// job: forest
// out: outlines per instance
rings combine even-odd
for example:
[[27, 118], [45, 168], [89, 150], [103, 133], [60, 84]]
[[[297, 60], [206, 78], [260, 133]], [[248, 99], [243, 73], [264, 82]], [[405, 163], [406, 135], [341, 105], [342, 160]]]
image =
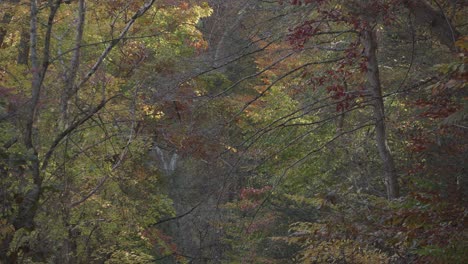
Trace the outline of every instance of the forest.
[[468, 60], [468, 3], [463, 0], [0, 0], [0, 263], [115, 264], [262, 263], [271, 264], [304, 263], [395, 263], [468, 264], [468, 102], [466, 64]]

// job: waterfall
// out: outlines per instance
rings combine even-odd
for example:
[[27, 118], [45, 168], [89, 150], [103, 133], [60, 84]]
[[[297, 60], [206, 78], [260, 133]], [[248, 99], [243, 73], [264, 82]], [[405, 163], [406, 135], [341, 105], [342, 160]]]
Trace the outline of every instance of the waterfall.
[[154, 145], [153, 148], [156, 152], [156, 153], [159, 158], [161, 163], [164, 170], [168, 175], [173, 173], [175, 170], [178, 158], [179, 157], [177, 153], [173, 153], [171, 158], [169, 160], [167, 156], [163, 151], [163, 150], [156, 145]]

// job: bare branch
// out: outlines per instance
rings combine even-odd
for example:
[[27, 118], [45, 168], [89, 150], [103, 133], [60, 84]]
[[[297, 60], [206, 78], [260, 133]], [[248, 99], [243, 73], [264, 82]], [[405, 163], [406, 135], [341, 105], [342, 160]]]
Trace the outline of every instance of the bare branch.
[[118, 38], [112, 40], [97, 60], [91, 69], [81, 81], [74, 90], [77, 90], [90, 79], [90, 78], [97, 70], [103, 62], [104, 60], [112, 50], [126, 35], [132, 26], [138, 18], [145, 14], [148, 9], [154, 4], [155, 0], [151, 0], [146, 3], [134, 14], [121, 32]]
[[192, 213], [197, 207], [201, 205], [202, 202], [200, 202], [197, 204], [189, 210], [180, 215], [177, 215], [177, 216], [164, 219], [157, 222], [149, 225], [149, 227], [153, 227], [161, 224], [167, 222], [179, 219], [184, 217]]
[[50, 159], [56, 148], [62, 140], [75, 130], [78, 127], [84, 123], [92, 117], [104, 107], [111, 100], [119, 96], [120, 95], [116, 95], [106, 100], [102, 100], [100, 104], [98, 105], [93, 109], [86, 115], [77, 121], [72, 124], [59, 134], [55, 139], [47, 152], [44, 157], [43, 163], [41, 169], [41, 171], [45, 171], [48, 165], [48, 163]]
[[283, 79], [287, 77], [300, 70], [312, 65], [325, 64], [327, 64], [337, 62], [345, 58], [341, 57], [340, 57], [338, 58], [322, 61], [310, 62], [302, 65], [291, 70], [279, 77], [275, 80], [267, 87], [260, 93], [254, 98], [245, 104], [243, 108], [236, 114], [234, 116], [231, 120], [231, 122], [243, 112], [252, 104], [267, 93], [273, 86]]

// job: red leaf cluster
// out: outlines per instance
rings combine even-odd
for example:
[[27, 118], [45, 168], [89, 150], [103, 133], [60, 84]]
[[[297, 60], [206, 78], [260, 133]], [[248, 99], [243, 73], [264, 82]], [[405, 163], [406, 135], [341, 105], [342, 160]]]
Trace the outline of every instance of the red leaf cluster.
[[311, 20], [303, 23], [303, 24], [292, 29], [290, 29], [290, 33], [288, 36], [288, 40], [291, 46], [295, 47], [296, 49], [300, 49], [304, 48], [304, 44], [313, 36], [318, 32], [319, 32], [319, 28], [315, 25], [315, 21]]

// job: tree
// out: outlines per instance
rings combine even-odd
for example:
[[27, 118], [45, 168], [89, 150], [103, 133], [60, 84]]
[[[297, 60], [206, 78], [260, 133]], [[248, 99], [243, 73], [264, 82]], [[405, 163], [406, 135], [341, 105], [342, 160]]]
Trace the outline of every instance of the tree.
[[[98, 243], [101, 238], [109, 240], [118, 229], [111, 226], [133, 223], [132, 232], [140, 232], [156, 219], [173, 214], [164, 194], [150, 194], [157, 201], [154, 208], [138, 201], [135, 192], [150, 193], [157, 192], [158, 188], [147, 175], [155, 172], [131, 162], [144, 156], [149, 141], [140, 136], [144, 104], [139, 101], [144, 80], [139, 82], [137, 69], [150, 54], [154, 59], [147, 61], [157, 66], [159, 59], [185, 49], [187, 57], [195, 48], [184, 40], [201, 41], [194, 24], [209, 13], [209, 7], [201, 5], [184, 6], [165, 1], [103, 2], [81, 0], [72, 2], [54, 1], [39, 2], [34, 0], [29, 2], [30, 60], [25, 66], [23, 53], [17, 63], [7, 54], [19, 44], [21, 53], [25, 44], [20, 30], [8, 26], [8, 36], [14, 36], [1, 52], [3, 58], [2, 69], [1, 90], [6, 96], [6, 101], [2, 101], [2, 130], [6, 132], [3, 139], [2, 160], [2, 192], [6, 198], [2, 208], [2, 237], [1, 258], [8, 263], [16, 263], [20, 257], [70, 263], [94, 259], [113, 259], [113, 255], [135, 247], [135, 241], [139, 241], [143, 258], [157, 254], [147, 251], [148, 246], [139, 235], [108, 243]], [[123, 180], [132, 167], [140, 171], [134, 177], [140, 177], [141, 184], [119, 184], [117, 177]], [[137, 207], [141, 216], [131, 220], [125, 215], [119, 216], [109, 208], [126, 211], [125, 207]], [[27, 13], [25, 7], [11, 3], [10, 19], [22, 19]], [[88, 222], [95, 216], [96, 206], [104, 219]], [[57, 219], [57, 226], [51, 226], [48, 215]], [[113, 197], [107, 192], [120, 193], [122, 198]], [[131, 69], [115, 69], [124, 65], [132, 65]], [[166, 54], [157, 54], [157, 49], [165, 49]], [[76, 30], [71, 31], [67, 25], [74, 25]], [[154, 25], [155, 29], [142, 25]]]
[[0, 203], [0, 258], [7, 263], [30, 262], [78, 263], [220, 263], [224, 262], [279, 263], [344, 262], [465, 263], [465, 215], [466, 105], [465, 100], [466, 20], [462, 1], [364, 0], [225, 1], [217, 0], [161, 0], [109, 1], [11, 0], [0, 3]]
[[[406, 151], [396, 125], [409, 117], [404, 112], [414, 113], [415, 108], [408, 108], [408, 98], [422, 92], [439, 79], [425, 61], [430, 51], [431, 65], [436, 60], [441, 63], [453, 62], [454, 58], [443, 54], [449, 50], [456, 51], [453, 37], [460, 34], [445, 13], [450, 3], [442, 3], [435, 8], [426, 2], [420, 3], [404, 1], [291, 1], [297, 5], [304, 4], [310, 5], [295, 8], [285, 5], [282, 12], [267, 21], [277, 21], [278, 28], [268, 25], [268, 29], [278, 33], [278, 29], [295, 21], [297, 26], [290, 30], [289, 40], [298, 51], [272, 69], [267, 66], [289, 50], [282, 45], [265, 51], [257, 61], [259, 69], [268, 68], [268, 73], [263, 75], [264, 84], [256, 87], [257, 94], [246, 100], [244, 105], [246, 127], [252, 136], [247, 136], [245, 147], [258, 159], [259, 166], [253, 166], [250, 185], [255, 191], [273, 185], [271, 193], [256, 201], [253, 212], [246, 216], [243, 206], [250, 205], [240, 196], [236, 204], [239, 219], [236, 231], [243, 233], [233, 236], [236, 255], [256, 257], [257, 261], [273, 254], [261, 251], [273, 247], [265, 241], [282, 232], [284, 237], [276, 240], [292, 242], [303, 249], [295, 255], [306, 263], [319, 255], [337, 261], [364, 261], [369, 258], [384, 262], [390, 255], [399, 254], [403, 261], [422, 260], [430, 249], [418, 243], [419, 254], [410, 253], [409, 246], [417, 240], [412, 224], [424, 222], [415, 215], [423, 213], [420, 207], [411, 204], [414, 196], [425, 188], [416, 183], [409, 185], [405, 167], [409, 155], [414, 162], [415, 155]], [[277, 217], [282, 210], [291, 212], [290, 201], [302, 201], [303, 211], [312, 210], [319, 216], [300, 220], [300, 212], [293, 213], [298, 219], [278, 220], [300, 222], [292, 226], [293, 234], [275, 224], [262, 227], [252, 236], [239, 226], [258, 226], [271, 211]], [[438, 212], [436, 218], [424, 218], [433, 227], [451, 219], [456, 222], [454, 229], [460, 226], [459, 205], [439, 206], [437, 195], [431, 203], [423, 198], [414, 198]], [[376, 163], [369, 139], [376, 136], [385, 176], [388, 201], [382, 201], [376, 169]], [[445, 252], [461, 252], [462, 246], [458, 237], [448, 247], [438, 246], [431, 259], [439, 259]], [[337, 119], [336, 138], [328, 131], [321, 135], [316, 126]], [[447, 113], [463, 107], [439, 102], [435, 108]], [[321, 65], [320, 59], [331, 60], [333, 54], [338, 54], [334, 63]], [[296, 134], [301, 126], [310, 128], [309, 133]], [[404, 228], [408, 231], [402, 238], [394, 228]], [[322, 246], [335, 249], [324, 254], [316, 246]], [[332, 162], [326, 164], [328, 151], [333, 149]], [[321, 88], [330, 95], [325, 100], [317, 90]], [[397, 217], [391, 217], [395, 207], [402, 208]], [[378, 234], [381, 244], [370, 238], [382, 229]], [[286, 199], [281, 197], [297, 193], [297, 197]], [[321, 142], [308, 141], [314, 136], [320, 138]], [[399, 196], [399, 184], [402, 184], [401, 198], [391, 201]], [[389, 143], [395, 151], [389, 158]], [[360, 242], [359, 246], [349, 242], [349, 238]], [[410, 122], [421, 123], [420, 117], [416, 117]], [[399, 164], [398, 169], [392, 160], [393, 154]], [[459, 253], [450, 261], [461, 260]], [[368, 115], [373, 116], [371, 130]], [[441, 240], [446, 232], [439, 229]], [[444, 23], [438, 23], [438, 18], [444, 17]], [[409, 214], [412, 220], [401, 220]], [[264, 7], [270, 7], [275, 3], [266, 3]], [[402, 179], [396, 180], [396, 171]], [[362, 127], [355, 125], [364, 120]], [[406, 242], [398, 244], [393, 239]], [[453, 208], [453, 215], [447, 212]], [[441, 158], [437, 153], [433, 158]], [[366, 218], [370, 212], [376, 213]], [[242, 250], [242, 245], [250, 245]], [[427, 23], [429, 17], [433, 24]], [[262, 253], [258, 256], [253, 251]]]

